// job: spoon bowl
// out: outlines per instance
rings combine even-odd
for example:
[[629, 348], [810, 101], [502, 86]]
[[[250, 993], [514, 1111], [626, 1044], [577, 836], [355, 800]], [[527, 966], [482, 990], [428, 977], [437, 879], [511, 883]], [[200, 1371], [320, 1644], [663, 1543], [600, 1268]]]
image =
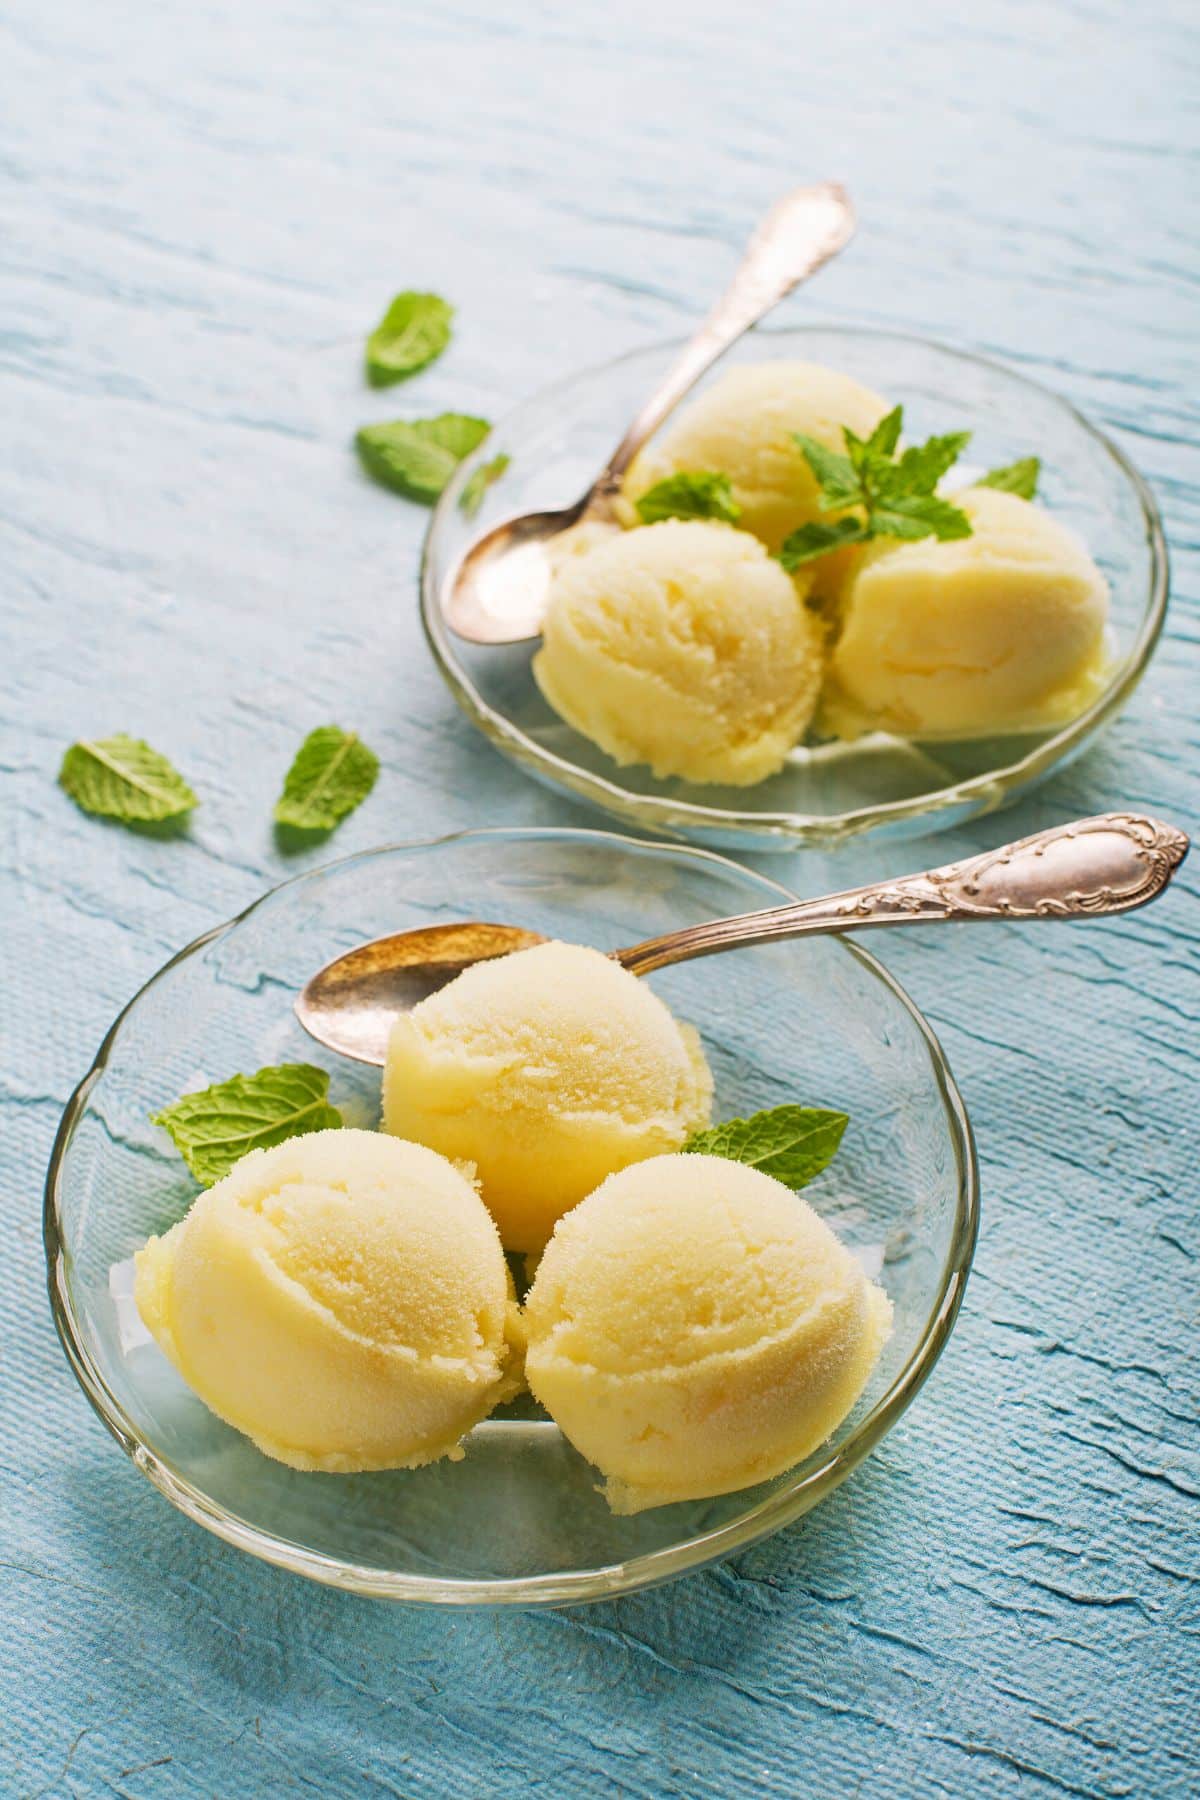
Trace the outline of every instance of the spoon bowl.
[[[443, 601], [448, 626], [461, 638], [480, 645], [499, 645], [538, 636], [549, 600], [553, 541], [585, 516], [599, 524], [597, 512], [589, 510], [590, 495], [566, 509], [535, 512], [502, 522], [476, 541], [463, 556]], [[612, 519], [613, 530], [620, 529]]]
[[513, 953], [546, 941], [542, 933], [477, 920], [437, 926], [425, 926], [375, 939], [335, 959], [308, 982], [293, 1006], [298, 1020], [315, 1040], [353, 1060], [383, 1065], [392, 1021], [437, 991], [474, 963]]

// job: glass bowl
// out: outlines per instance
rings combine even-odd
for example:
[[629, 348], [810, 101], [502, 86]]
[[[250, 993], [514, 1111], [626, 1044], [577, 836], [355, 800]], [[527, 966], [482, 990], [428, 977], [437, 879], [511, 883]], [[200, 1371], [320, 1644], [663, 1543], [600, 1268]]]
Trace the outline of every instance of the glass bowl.
[[[582, 373], [528, 401], [496, 426], [481, 449], [463, 464], [433, 512], [421, 574], [422, 615], [432, 652], [456, 700], [490, 741], [536, 778], [644, 830], [726, 848], [760, 851], [811, 845], [829, 848], [868, 830], [898, 839], [946, 829], [1008, 803], [1078, 753], [1129, 696], [1146, 666], [1164, 620], [1167, 589], [1166, 551], [1157, 506], [1142, 479], [1114, 445], [1065, 401], [1029, 380], [988, 361], [918, 338], [878, 330], [814, 327], [754, 332], [722, 364], [799, 358], [831, 364], [902, 404], [911, 438], [967, 427], [974, 433], [966, 475], [1034, 453], [1043, 458], [1041, 497], [1054, 515], [1080, 532], [1110, 582], [1116, 654], [1109, 685], [1085, 713], [1061, 728], [961, 742], [921, 744], [876, 733], [858, 742], [798, 747], [780, 773], [747, 790], [655, 779], [646, 767], [623, 769], [551, 711], [529, 669], [537, 643], [478, 647], [455, 637], [444, 621], [439, 599], [465, 548], [483, 531], [512, 514], [564, 505], [580, 496], [680, 344], [651, 346]], [[501, 453], [511, 460], [472, 515], [460, 503], [473, 473]]]
[[242, 1549], [314, 1579], [378, 1597], [442, 1603], [559, 1604], [606, 1597], [665, 1579], [727, 1555], [797, 1518], [856, 1467], [899, 1417], [935, 1363], [957, 1314], [977, 1229], [977, 1167], [965, 1110], [936, 1039], [906, 994], [870, 955], [838, 937], [777, 943], [661, 972], [653, 985], [680, 1015], [701, 1027], [716, 1079], [719, 1117], [796, 1099], [844, 1108], [852, 1117], [839, 1157], [805, 1192], [886, 1285], [895, 1305], [895, 1330], [861, 1402], [829, 1443], [785, 1476], [736, 1494], [615, 1518], [594, 1486], [598, 1478], [527, 1395], [471, 1432], [465, 1460], [409, 1471], [343, 1476], [296, 1472], [270, 1460], [205, 1409], [144, 1334], [129, 1301], [129, 1257], [146, 1238], [181, 1217], [197, 1188], [151, 1114], [188, 1088], [284, 1059], [324, 1061], [348, 1124], [377, 1123], [380, 1072], [322, 1052], [294, 1021], [291, 999], [314, 968], [355, 943], [392, 931], [471, 914], [609, 948], [703, 918], [779, 903], [786, 890], [715, 855], [589, 831], [492, 830], [366, 852], [290, 880], [171, 959], [120, 1014], [66, 1109], [53, 1152], [46, 1191], [45, 1236], [52, 1310], [70, 1362], [95, 1410], [145, 1475], [186, 1515]]

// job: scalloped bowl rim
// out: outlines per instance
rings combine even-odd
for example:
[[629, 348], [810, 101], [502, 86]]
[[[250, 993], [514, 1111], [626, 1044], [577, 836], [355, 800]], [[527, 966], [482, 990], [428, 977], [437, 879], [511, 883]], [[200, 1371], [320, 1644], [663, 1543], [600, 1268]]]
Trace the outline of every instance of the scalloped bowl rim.
[[[486, 459], [487, 441], [460, 465], [436, 504], [423, 543], [419, 579], [421, 621], [434, 661], [461, 709], [495, 746], [534, 774], [640, 828], [737, 833], [764, 839], [763, 848], [829, 847], [888, 824], [929, 816], [931, 830], [939, 829], [937, 815], [964, 804], [973, 805], [972, 817], [997, 809], [1085, 743], [1126, 702], [1142, 678], [1163, 629], [1168, 601], [1169, 563], [1162, 518], [1151, 488], [1119, 446], [1069, 400], [1006, 364], [922, 335], [878, 327], [812, 323], [804, 326], [759, 328], [753, 335], [773, 339], [830, 333], [906, 343], [983, 368], [1052, 402], [1102, 448], [1132, 488], [1141, 511], [1150, 563], [1148, 591], [1137, 634], [1106, 688], [1086, 710], [1014, 762], [914, 798], [883, 802], [829, 815], [776, 812], [752, 813], [633, 792], [615, 779], [585, 769], [539, 744], [484, 699], [455, 657], [432, 573], [432, 547], [476, 468]], [[651, 355], [681, 350], [686, 340], [671, 338], [644, 345], [586, 367], [529, 395], [503, 417], [497, 430], [513, 426], [528, 409], [541, 407], [579, 382]]]
[[109, 1386], [87, 1347], [63, 1268], [64, 1243], [59, 1221], [59, 1191], [65, 1154], [125, 1022], [146, 994], [183, 961], [237, 928], [243, 921], [287, 889], [354, 863], [476, 839], [583, 841], [685, 857], [727, 869], [787, 901], [796, 897], [775, 880], [707, 849], [582, 828], [490, 826], [380, 845], [306, 870], [268, 889], [240, 912], [196, 937], [156, 970], [117, 1014], [86, 1073], [68, 1100], [53, 1143], [44, 1192], [43, 1233], [51, 1311], [67, 1359], [92, 1408], [135, 1465], [178, 1510], [225, 1541], [269, 1564], [363, 1596], [426, 1604], [555, 1606], [605, 1599], [662, 1582], [728, 1557], [793, 1522], [844, 1479], [878, 1444], [912, 1401], [940, 1356], [955, 1321], [972, 1263], [979, 1225], [979, 1176], [970, 1118], [938, 1038], [904, 988], [875, 957], [845, 936], [834, 940], [889, 991], [913, 1020], [929, 1056], [955, 1158], [957, 1185], [954, 1219], [936, 1296], [911, 1354], [888, 1388], [843, 1444], [815, 1468], [726, 1525], [626, 1561], [575, 1571], [495, 1578], [462, 1578], [408, 1574], [342, 1561], [266, 1531], [213, 1501], [169, 1460], [149, 1447]]

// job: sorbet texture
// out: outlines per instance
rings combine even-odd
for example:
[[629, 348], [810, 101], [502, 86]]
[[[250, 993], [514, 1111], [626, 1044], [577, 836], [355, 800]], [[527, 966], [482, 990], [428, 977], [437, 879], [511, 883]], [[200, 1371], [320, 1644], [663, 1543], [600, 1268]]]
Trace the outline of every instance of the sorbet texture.
[[842, 736], [873, 728], [929, 738], [978, 736], [1054, 725], [1079, 715], [1105, 685], [1109, 656], [1106, 637], [1109, 592], [1104, 577], [1076, 536], [1037, 505], [1006, 492], [977, 488], [952, 496], [971, 520], [973, 536], [951, 541], [882, 542], [869, 548], [844, 590], [842, 631], [832, 654], [821, 721]]
[[708, 1121], [713, 1082], [694, 1030], [678, 1022], [650, 988], [594, 949], [549, 942], [469, 969], [395, 1022], [384, 1077], [384, 1129], [475, 1164], [483, 1194], [509, 1250], [536, 1251], [544, 1245], [559, 1217], [614, 1171], [681, 1145]]
[[823, 671], [823, 630], [803, 601], [808, 583], [792, 579], [752, 535], [714, 522], [669, 521], [606, 538], [559, 563], [533, 673], [548, 702], [564, 719], [623, 765], [646, 763], [657, 777], [679, 776], [696, 783], [741, 786], [759, 781], [779, 769], [813, 716]]
[[246, 1156], [163, 1237], [152, 1237], [136, 1258], [136, 1302], [145, 1324], [181, 1375], [212, 1411], [251, 1438], [264, 1453], [295, 1468], [341, 1472], [415, 1466], [458, 1454], [462, 1436], [515, 1388], [506, 1336], [508, 1273], [495, 1226], [468, 1179], [431, 1150], [374, 1132], [346, 1129], [306, 1135]]
[[[732, 368], [717, 379], [638, 455], [625, 479], [624, 496], [629, 503], [665, 477], [683, 471], [713, 471], [728, 474], [741, 512], [739, 525], [776, 551], [793, 530], [824, 515], [816, 481], [793, 437], [796, 432], [812, 437], [829, 450], [844, 453], [843, 426], [866, 438], [888, 410], [888, 402], [846, 375], [814, 363], [776, 362]], [[627, 523], [637, 519], [632, 504], [627, 507]]]
[[800, 1461], [830, 1436], [861, 1394], [890, 1329], [891, 1303], [805, 1199], [754, 1169], [707, 1155], [672, 1155], [644, 1162], [613, 1176], [559, 1223], [537, 1270], [526, 1304], [528, 1384], [570, 1441], [606, 1478], [605, 1492], [615, 1512], [631, 1513], [664, 1503], [725, 1493], [770, 1478]]

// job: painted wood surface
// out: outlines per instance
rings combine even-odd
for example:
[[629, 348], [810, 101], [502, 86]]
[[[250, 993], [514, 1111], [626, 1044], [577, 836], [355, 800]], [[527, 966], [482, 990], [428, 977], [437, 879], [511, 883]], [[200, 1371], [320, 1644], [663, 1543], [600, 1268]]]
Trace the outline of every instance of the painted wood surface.
[[[1194, 14], [1169, 0], [980, 0], [972, 6], [573, 3], [454, 4], [8, 0], [0, 30], [2, 477], [4, 937], [0, 1199], [0, 1793], [18, 1795], [860, 1795], [1178, 1796], [1197, 1792], [1197, 1416], [1196, 867], [1164, 906], [1105, 928], [967, 933], [887, 945], [887, 959], [940, 1030], [973, 1113], [985, 1172], [985, 1225], [963, 1319], [933, 1382], [879, 1454], [811, 1519], [722, 1568], [626, 1601], [571, 1613], [449, 1616], [362, 1603], [257, 1566], [179, 1518], [116, 1452], [68, 1375], [45, 1311], [39, 1226], [40, 1184], [60, 1109], [116, 1009], [171, 951], [293, 868], [273, 846], [268, 809], [300, 735], [332, 717], [358, 728], [385, 760], [377, 791], [337, 835], [337, 851], [479, 821], [595, 822], [525, 782], [467, 730], [425, 657], [413, 600], [423, 512], [367, 484], [347, 445], [355, 425], [402, 410], [360, 380], [360, 339], [394, 288], [430, 285], [460, 308], [454, 348], [403, 400], [497, 415], [537, 385], [609, 353], [682, 330], [719, 282], [763, 201], [797, 179], [837, 173], [853, 187], [865, 222], [855, 250], [784, 314], [899, 325], [995, 354], [1057, 387], [1113, 431], [1156, 486], [1175, 559], [1171, 625], [1148, 681], [1106, 741], [1015, 812], [938, 842], [951, 855], [1116, 802], [1194, 813], [1200, 512]], [[81, 817], [53, 783], [67, 741], [123, 728], [162, 746], [206, 797], [187, 841], [156, 843]], [[881, 867], [871, 850], [771, 865], [810, 892]]]

